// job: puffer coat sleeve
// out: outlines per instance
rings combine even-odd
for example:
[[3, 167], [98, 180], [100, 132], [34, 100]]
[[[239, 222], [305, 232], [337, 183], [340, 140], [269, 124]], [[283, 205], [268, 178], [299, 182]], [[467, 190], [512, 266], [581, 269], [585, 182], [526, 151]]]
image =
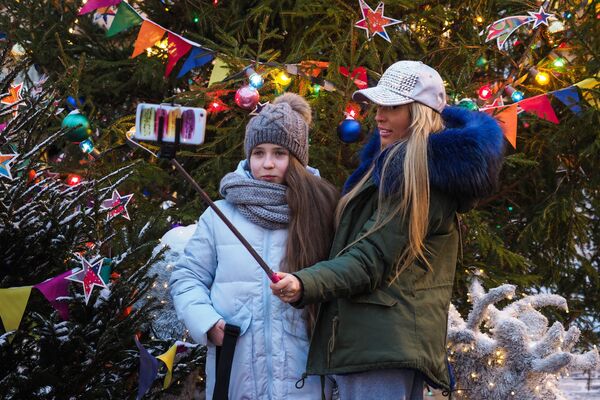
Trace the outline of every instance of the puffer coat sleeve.
[[210, 291], [215, 275], [217, 264], [217, 254], [214, 241], [213, 222], [214, 214], [208, 209], [199, 219], [196, 230], [185, 248], [184, 253], [179, 259], [170, 279], [170, 290], [179, 319], [184, 322], [195, 342], [206, 345], [206, 333], [222, 316], [216, 311], [211, 302]]

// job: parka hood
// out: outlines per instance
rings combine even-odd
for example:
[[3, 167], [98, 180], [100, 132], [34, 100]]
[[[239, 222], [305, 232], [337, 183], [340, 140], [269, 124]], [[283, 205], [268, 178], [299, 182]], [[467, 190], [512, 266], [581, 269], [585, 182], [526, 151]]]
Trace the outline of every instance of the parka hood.
[[[429, 174], [431, 187], [441, 191], [459, 200], [459, 211], [463, 212], [473, 207], [477, 200], [488, 196], [496, 190], [498, 178], [502, 163], [505, 144], [501, 128], [493, 118], [482, 112], [474, 112], [456, 107], [447, 107], [442, 114], [445, 124], [445, 129], [429, 136], [428, 153]], [[350, 190], [364, 175], [374, 162], [373, 182], [379, 187], [381, 180], [381, 170], [392, 147], [380, 151], [380, 140], [378, 132], [374, 132], [372, 136], [361, 152], [361, 164], [353, 174], [349, 177], [344, 186], [344, 193]], [[400, 146], [399, 151], [395, 153], [390, 161], [389, 168], [383, 183], [386, 193], [391, 194], [399, 193], [403, 178], [403, 166], [406, 142], [400, 142], [392, 146]]]

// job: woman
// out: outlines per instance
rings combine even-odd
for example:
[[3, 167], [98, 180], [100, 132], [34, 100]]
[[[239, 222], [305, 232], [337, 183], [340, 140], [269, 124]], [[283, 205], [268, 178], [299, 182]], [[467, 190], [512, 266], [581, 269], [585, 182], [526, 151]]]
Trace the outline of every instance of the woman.
[[[212, 399], [215, 385], [216, 348], [223, 344], [226, 323], [241, 328], [233, 358], [228, 395], [229, 399], [313, 399], [321, 397], [321, 384], [316, 377], [300, 391], [294, 387], [304, 370], [308, 348], [308, 333], [316, 316], [310, 307], [304, 313], [278, 301], [270, 295], [267, 278], [251, 255], [212, 210], [208, 209], [199, 219], [197, 229], [175, 267], [170, 280], [171, 292], [178, 315], [184, 322], [196, 342], [205, 343], [207, 337], [206, 384], [207, 399]], [[311, 108], [301, 96], [285, 93], [248, 122], [245, 139], [245, 151], [248, 159], [241, 162], [235, 172], [226, 175], [221, 182], [220, 191], [226, 200], [216, 203], [274, 271], [296, 272], [303, 267], [327, 258], [333, 236], [333, 218], [338, 196], [335, 187], [316, 176], [316, 171], [308, 166], [308, 131], [311, 120]]]
[[478, 199], [488, 195], [494, 190], [501, 165], [504, 144], [501, 130], [492, 118], [484, 114], [445, 107], [445, 92], [442, 79], [436, 71], [420, 62], [400, 61], [387, 68], [376, 87], [357, 91], [353, 97], [359, 101], [368, 100], [377, 105], [376, 120], [379, 132], [367, 148], [375, 151], [349, 180], [351, 189], [340, 201], [336, 212], [337, 228], [329, 260], [291, 274], [280, 274], [283, 280], [270, 286], [275, 296], [298, 307], [322, 302], [310, 346], [306, 375], [333, 375], [338, 384], [341, 399], [422, 399], [423, 381], [445, 390], [451, 389], [445, 346], [447, 317], [452, 290], [459, 240], [456, 213], [470, 209]]

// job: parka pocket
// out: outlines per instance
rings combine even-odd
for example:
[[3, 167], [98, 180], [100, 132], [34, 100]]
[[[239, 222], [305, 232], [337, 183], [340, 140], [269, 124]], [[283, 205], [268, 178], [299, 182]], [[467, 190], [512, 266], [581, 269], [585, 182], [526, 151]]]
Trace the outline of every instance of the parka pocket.
[[362, 303], [378, 305], [387, 307], [391, 307], [397, 304], [398, 300], [391, 295], [380, 289], [375, 291], [371, 293], [354, 296], [349, 298], [349, 301], [353, 303]]
[[327, 363], [328, 368], [332, 367], [331, 366], [331, 356], [335, 348], [336, 339], [337, 335], [337, 331], [339, 323], [339, 318], [337, 315], [333, 318], [332, 323], [332, 333], [328, 342]]

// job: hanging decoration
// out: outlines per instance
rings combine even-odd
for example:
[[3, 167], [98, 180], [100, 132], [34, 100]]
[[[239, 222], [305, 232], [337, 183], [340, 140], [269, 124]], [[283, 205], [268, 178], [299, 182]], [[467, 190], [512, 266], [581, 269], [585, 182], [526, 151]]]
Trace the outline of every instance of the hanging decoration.
[[360, 122], [350, 117], [346, 117], [338, 126], [337, 130], [338, 136], [342, 142], [347, 143], [353, 143], [358, 141], [361, 137], [362, 129]]
[[81, 261], [82, 269], [65, 277], [64, 279], [80, 283], [83, 285], [86, 306], [88, 304], [92, 291], [95, 286], [108, 289], [107, 282], [104, 282], [101, 276], [101, 269], [103, 265], [103, 258], [99, 258], [92, 263], [81, 256]]
[[245, 85], [237, 90], [235, 96], [235, 101], [238, 106], [244, 109], [249, 110], [253, 110], [257, 105], [260, 99], [260, 95], [257, 89], [249, 85]]
[[385, 29], [385, 27], [401, 23], [402, 21], [387, 17], [384, 16], [384, 3], [380, 2], [374, 11], [368, 6], [364, 0], [359, 0], [359, 4], [363, 18], [354, 24], [355, 27], [365, 30], [368, 38], [370, 40], [377, 35], [391, 43], [391, 40]]
[[254, 116], [259, 114], [266, 105], [270, 103], [269, 101], [263, 103], [259, 101], [257, 105], [256, 105], [254, 109], [249, 115]]
[[[0, 288], [0, 318], [3, 324], [5, 332], [17, 330], [19, 326], [29, 299], [32, 286], [24, 286], [22, 287]], [[8, 341], [12, 341], [13, 336], [11, 336]]]
[[128, 29], [134, 26], [141, 24], [143, 20], [131, 6], [124, 1], [122, 1], [119, 5], [115, 16], [106, 34], [107, 37], [112, 37], [119, 33]]
[[18, 103], [23, 99], [21, 94], [23, 87], [23, 83], [20, 83], [16, 85], [11, 84], [10, 86], [8, 95], [5, 96], [0, 99], [0, 103], [10, 106], [15, 110], [23, 104]]
[[498, 48], [502, 50], [509, 37], [519, 28], [524, 25], [533, 22], [534, 25], [532, 29], [535, 29], [543, 24], [548, 26], [548, 20], [555, 17], [553, 14], [546, 13], [543, 7], [540, 7], [539, 12], [528, 12], [529, 16], [512, 16], [500, 19], [491, 24], [488, 28], [488, 34], [486, 38], [486, 42], [496, 39]]
[[0, 153], [0, 177], [4, 177], [10, 180], [12, 180], [13, 179], [10, 168], [12, 164], [19, 154], [14, 153], [10, 154], [4, 154]]
[[102, 211], [108, 210], [107, 219], [108, 220], [120, 215], [125, 219], [130, 220], [129, 213], [128, 215], [127, 205], [133, 196], [133, 194], [129, 194], [122, 197], [116, 189], [113, 191], [111, 199], [104, 200], [102, 203], [101, 208]]
[[61, 124], [61, 127], [68, 130], [65, 135], [68, 140], [72, 142], [80, 142], [88, 138], [92, 132], [90, 127], [90, 123], [88, 119], [82, 114], [77, 110], [73, 110], [64, 118]]

